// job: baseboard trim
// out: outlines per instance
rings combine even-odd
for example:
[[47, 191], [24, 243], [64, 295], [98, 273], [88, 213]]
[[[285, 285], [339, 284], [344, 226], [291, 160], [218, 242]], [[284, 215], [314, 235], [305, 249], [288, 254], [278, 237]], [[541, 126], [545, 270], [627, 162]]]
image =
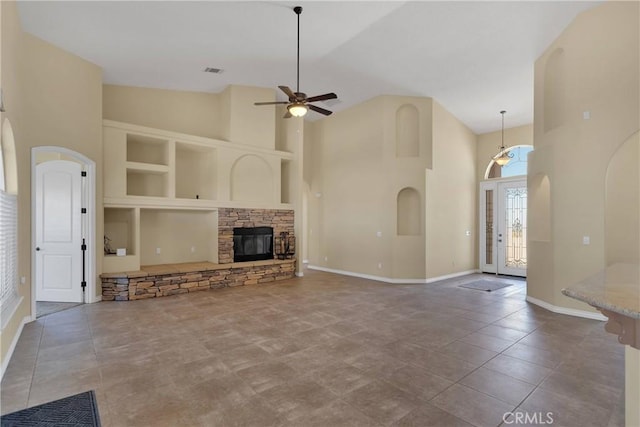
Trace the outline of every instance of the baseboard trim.
[[303, 277], [304, 275], [304, 273], [302, 272], [295, 272], [295, 276], [298, 277]]
[[423, 284], [428, 284], [448, 279], [467, 275], [480, 272], [477, 270], [469, 270], [457, 273], [430, 278], [402, 279], [397, 279], [380, 276], [372, 275], [341, 270], [312, 265], [308, 265], [307, 268], [314, 270], [349, 276], [388, 283], [395, 284], [414, 284], [418, 283]]
[[599, 313], [596, 313], [583, 310], [573, 309], [564, 307], [556, 306], [539, 299], [530, 296], [526, 296], [526, 301], [555, 313], [567, 315], [595, 320], [604, 321], [608, 320], [605, 316]]
[[25, 316], [22, 320], [18, 328], [5, 357], [2, 362], [0, 369], [0, 379], [1, 381], [7, 369], [18, 341], [25, 325], [31, 321], [31, 316]]

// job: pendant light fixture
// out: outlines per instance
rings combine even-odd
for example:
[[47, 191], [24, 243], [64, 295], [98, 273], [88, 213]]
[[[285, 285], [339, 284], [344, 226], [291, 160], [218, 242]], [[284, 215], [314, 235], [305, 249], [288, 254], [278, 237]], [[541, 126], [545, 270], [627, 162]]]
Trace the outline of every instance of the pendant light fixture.
[[506, 151], [504, 143], [504, 115], [507, 111], [503, 110], [499, 112], [502, 116], [502, 126], [501, 141], [501, 145], [499, 149], [499, 153], [492, 159], [500, 166], [504, 166], [509, 163], [509, 161], [513, 158], [513, 154]]

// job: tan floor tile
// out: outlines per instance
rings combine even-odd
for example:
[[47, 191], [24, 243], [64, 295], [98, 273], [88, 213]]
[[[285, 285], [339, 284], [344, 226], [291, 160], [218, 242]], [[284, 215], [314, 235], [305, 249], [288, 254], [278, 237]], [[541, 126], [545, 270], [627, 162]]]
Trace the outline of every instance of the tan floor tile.
[[456, 341], [438, 349], [436, 351], [471, 363], [478, 366], [486, 362], [496, 356], [498, 353], [460, 341]]
[[568, 396], [585, 404], [599, 406], [605, 409], [612, 409], [617, 403], [619, 399], [623, 394], [621, 390], [602, 384], [591, 381], [588, 377], [582, 376], [577, 377], [564, 375], [558, 372], [554, 372], [546, 378], [540, 386], [540, 389], [554, 392], [561, 395]]
[[480, 333], [511, 341], [516, 341], [521, 339], [525, 337], [529, 333], [518, 330], [499, 326], [493, 325], [489, 325], [477, 331]]
[[532, 414], [543, 414], [550, 417], [554, 425], [558, 425], [570, 427], [598, 427], [605, 426], [609, 422], [612, 411], [606, 410], [599, 406], [587, 404], [563, 395], [548, 390], [536, 389], [518, 408], [516, 412], [520, 412], [526, 415], [536, 416]]
[[503, 355], [499, 355], [485, 364], [484, 367], [493, 371], [499, 372], [528, 383], [536, 385], [540, 383], [545, 377], [551, 373], [551, 370], [542, 366], [531, 363], [515, 358]]
[[237, 375], [242, 379], [258, 393], [264, 392], [269, 389], [282, 384], [300, 379], [304, 376], [283, 362], [277, 361], [271, 361], [253, 366], [237, 371]]
[[531, 384], [516, 379], [507, 375], [503, 374], [483, 368], [480, 368], [461, 380], [460, 384], [464, 385], [513, 405], [518, 405], [534, 390], [535, 386]]
[[[302, 279], [125, 303], [106, 302], [75, 307], [25, 325], [1, 384], [0, 410], [17, 409], [92, 389], [96, 390], [104, 427], [139, 426], [283, 425], [300, 427], [308, 425], [448, 425], [483, 424], [469, 417], [479, 410], [481, 420], [495, 420], [496, 402], [516, 402], [525, 391], [539, 385], [520, 406], [523, 411], [553, 410], [557, 425], [619, 425], [623, 424], [624, 350], [599, 322], [555, 314], [527, 303], [522, 282], [499, 295], [460, 290], [456, 284], [484, 277], [478, 274], [429, 285], [391, 285], [321, 272], [310, 272]], [[470, 413], [456, 413], [470, 406]], [[432, 398], [440, 407], [423, 400]], [[490, 358], [509, 344], [502, 354]]]
[[352, 366], [342, 362], [339, 362], [319, 369], [311, 374], [311, 378], [319, 384], [323, 386], [338, 396], [342, 396], [373, 381], [374, 377]]
[[256, 345], [253, 344], [237, 348], [229, 352], [221, 354], [219, 357], [222, 362], [233, 371], [235, 371], [268, 361], [273, 358], [269, 353]]
[[261, 395], [268, 404], [272, 408], [285, 420], [292, 421], [310, 412], [320, 408], [336, 400], [336, 396], [312, 380], [304, 378], [296, 381], [291, 381], [264, 391]]
[[429, 400], [447, 388], [454, 384], [453, 382], [444, 378], [430, 374], [422, 370], [416, 369], [414, 366], [405, 366], [395, 370], [382, 373], [380, 377], [386, 381], [403, 390], [423, 400]]
[[516, 342], [513, 340], [508, 340], [480, 333], [474, 333], [460, 339], [460, 341], [495, 352], [502, 352], [511, 346]]
[[567, 356], [565, 352], [556, 349], [548, 350], [529, 346], [518, 342], [502, 353], [505, 355], [516, 358], [552, 369], [558, 366]]
[[503, 419], [504, 414], [508, 413], [514, 409], [516, 405], [511, 405], [472, 389], [461, 385], [456, 384], [434, 398], [430, 403], [470, 423], [479, 427], [494, 427], [500, 425]]
[[285, 424], [286, 426], [297, 427], [303, 426], [306, 427], [375, 427], [382, 426], [377, 421], [365, 415], [350, 405], [340, 400], [335, 400], [328, 405], [301, 416], [290, 422]]
[[397, 358], [393, 357], [382, 351], [370, 352], [361, 353], [345, 359], [344, 361], [361, 370], [367, 372], [369, 372], [373, 375], [380, 375], [383, 373], [392, 371], [406, 366], [406, 363]]
[[395, 427], [472, 427], [472, 425], [457, 417], [447, 412], [427, 403], [423, 403], [400, 420], [392, 425]]
[[381, 381], [374, 381], [344, 396], [345, 401], [368, 416], [384, 425], [390, 425], [400, 419], [419, 406], [420, 401], [410, 393], [404, 391], [396, 387], [389, 383]]

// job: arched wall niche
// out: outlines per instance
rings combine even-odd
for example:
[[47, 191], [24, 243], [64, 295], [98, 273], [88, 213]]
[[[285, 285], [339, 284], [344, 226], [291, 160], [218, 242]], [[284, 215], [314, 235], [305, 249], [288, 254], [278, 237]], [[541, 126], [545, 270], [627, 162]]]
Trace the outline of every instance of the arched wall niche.
[[397, 109], [396, 114], [396, 157], [419, 157], [420, 153], [419, 144], [420, 137], [419, 114], [418, 110], [413, 104], [404, 104]]
[[536, 241], [547, 242], [551, 241], [551, 184], [548, 176], [544, 174], [540, 173], [531, 178], [529, 184], [529, 215], [528, 222], [529, 236], [532, 241]]
[[18, 194], [18, 188], [17, 165], [16, 150], [14, 136], [11, 124], [9, 120], [5, 118], [2, 124], [1, 139], [0, 162], [2, 162], [3, 175], [0, 179], [3, 183], [2, 188], [9, 194]]
[[548, 132], [564, 123], [565, 119], [565, 91], [566, 83], [564, 65], [564, 50], [561, 48], [556, 48], [549, 56], [545, 65], [544, 76], [544, 131]]
[[636, 132], [617, 149], [609, 162], [607, 169], [605, 189], [605, 256], [606, 266], [618, 263], [640, 263], [640, 257], [640, 133]]
[[231, 169], [231, 201], [265, 202], [269, 203], [273, 202], [274, 196], [274, 182], [273, 171], [267, 162], [263, 159], [255, 155], [244, 155], [236, 160]]
[[411, 187], [405, 187], [398, 192], [397, 199], [397, 234], [400, 236], [416, 236], [421, 235], [422, 231], [421, 222], [421, 198], [419, 192], [415, 189]]

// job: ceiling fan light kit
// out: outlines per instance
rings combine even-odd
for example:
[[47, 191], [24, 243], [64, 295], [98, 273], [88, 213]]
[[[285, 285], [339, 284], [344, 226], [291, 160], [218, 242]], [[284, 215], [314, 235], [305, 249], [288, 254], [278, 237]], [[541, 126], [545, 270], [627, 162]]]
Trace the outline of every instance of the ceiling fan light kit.
[[300, 74], [300, 15], [302, 12], [302, 6], [297, 6], [292, 9], [297, 16], [297, 69], [296, 92], [294, 92], [287, 86], [278, 86], [280, 90], [287, 95], [289, 101], [259, 102], [255, 102], [254, 105], [287, 105], [287, 111], [283, 118], [298, 117], [304, 117], [309, 110], [328, 116], [333, 112], [309, 103], [333, 99], [337, 99], [336, 93], [328, 93], [321, 95], [311, 97], [307, 97], [305, 93], [300, 92], [299, 86]]
[[302, 103], [297, 103], [297, 102], [292, 104], [287, 107], [288, 112], [294, 117], [302, 117], [306, 114], [308, 110], [307, 106]]

